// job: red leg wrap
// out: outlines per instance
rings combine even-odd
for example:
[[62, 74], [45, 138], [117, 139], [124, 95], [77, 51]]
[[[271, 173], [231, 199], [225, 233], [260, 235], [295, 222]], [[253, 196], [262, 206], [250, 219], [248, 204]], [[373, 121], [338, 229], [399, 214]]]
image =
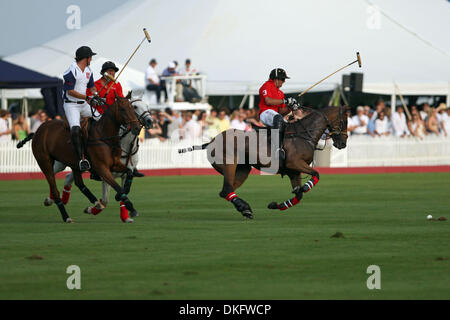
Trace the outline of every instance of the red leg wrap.
[[287, 209], [292, 207], [300, 202], [300, 200], [298, 200], [296, 196], [278, 205], [279, 210], [283, 211]]
[[233, 192], [229, 193], [226, 197], [227, 202], [228, 201], [232, 201], [233, 199], [237, 197], [237, 195]]
[[62, 194], [62, 198], [61, 199], [63, 204], [66, 205], [68, 203], [70, 196], [70, 194], [71, 186], [64, 186]]
[[120, 217], [122, 221], [122, 222], [126, 222], [126, 221], [129, 217], [129, 213], [122, 200], [120, 203]]

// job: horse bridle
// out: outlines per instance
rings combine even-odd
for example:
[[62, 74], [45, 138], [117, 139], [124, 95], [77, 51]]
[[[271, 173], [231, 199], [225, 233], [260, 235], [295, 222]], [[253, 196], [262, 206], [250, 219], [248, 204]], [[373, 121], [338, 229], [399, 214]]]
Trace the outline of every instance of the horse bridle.
[[[309, 107], [301, 107], [301, 108], [315, 113], [319, 113], [325, 120], [327, 125], [326, 127], [329, 132], [325, 135], [327, 135], [325, 141], [329, 137], [335, 134], [341, 135], [344, 125], [343, 111], [343, 107], [339, 105], [339, 123], [338, 128], [333, 128], [331, 122], [325, 114], [319, 110], [314, 109]], [[317, 128], [313, 128], [309, 129], [304, 126], [300, 121], [299, 124], [305, 129], [302, 131], [297, 131], [293, 133], [285, 132], [285, 136], [289, 135], [294, 137], [297, 136], [302, 137], [301, 133], [307, 133], [309, 139], [304, 139], [311, 144], [314, 149], [315, 147], [313, 144], [313, 138], [311, 132], [317, 131]], [[316, 149], [319, 150], [324, 150], [322, 149]]]
[[325, 118], [327, 122], [327, 127], [329, 131], [329, 133], [327, 133], [327, 137], [329, 136], [336, 135], [340, 135], [342, 134], [344, 125], [343, 108], [342, 106], [339, 106], [339, 123], [337, 127], [333, 129], [331, 125], [331, 123], [326, 115], [322, 113]]
[[[151, 117], [151, 113], [147, 110], [146, 110], [138, 117], [137, 118], [138, 120], [141, 125], [141, 127], [145, 127], [144, 119], [146, 115], [147, 115]], [[132, 103], [140, 101], [142, 102], [142, 99], [135, 99], [130, 101], [130, 104], [134, 104]]]

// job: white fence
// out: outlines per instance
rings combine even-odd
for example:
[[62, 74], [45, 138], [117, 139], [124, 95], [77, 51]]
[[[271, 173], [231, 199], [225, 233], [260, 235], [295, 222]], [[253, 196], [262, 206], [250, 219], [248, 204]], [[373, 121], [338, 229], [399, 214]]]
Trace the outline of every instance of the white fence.
[[[333, 142], [329, 141], [323, 151], [316, 151], [315, 166], [342, 167], [387, 166], [415, 166], [450, 165], [450, 138], [432, 136], [428, 136], [423, 140], [412, 138], [400, 138], [392, 137], [374, 138], [367, 136], [350, 136], [345, 149], [338, 150], [331, 146]], [[138, 169], [188, 168], [211, 168], [207, 158], [207, 151], [196, 151], [182, 154], [178, 154], [178, 149], [202, 143], [202, 141], [191, 142], [187, 141], [171, 141], [161, 142], [157, 139], [150, 139], [140, 144]], [[0, 144], [0, 173], [29, 172], [39, 172], [40, 170], [33, 156], [30, 142], [21, 149], [16, 149], [16, 142]]]

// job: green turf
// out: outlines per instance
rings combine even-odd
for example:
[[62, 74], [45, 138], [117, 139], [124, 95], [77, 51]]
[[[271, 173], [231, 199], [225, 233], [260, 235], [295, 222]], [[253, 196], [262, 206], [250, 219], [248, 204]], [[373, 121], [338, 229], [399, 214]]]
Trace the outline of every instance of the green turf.
[[[175, 177], [151, 177], [135, 179], [131, 199], [140, 213], [134, 224], [122, 224], [117, 203], [113, 202], [103, 213], [95, 217], [82, 213], [87, 201], [75, 187], [67, 210], [76, 223], [64, 225], [55, 206], [45, 208], [42, 204], [48, 189], [45, 181], [0, 181], [0, 299], [450, 299], [450, 221], [426, 221], [426, 215], [450, 217], [450, 173], [429, 173], [424, 174], [351, 175], [322, 175], [320, 183], [295, 207], [283, 212], [268, 210], [266, 205], [273, 200], [280, 202], [292, 197], [289, 179], [276, 176], [251, 176], [237, 193], [251, 204], [256, 218], [251, 221], [244, 220], [231, 204], [218, 197], [222, 182], [221, 176]], [[81, 269], [81, 290], [68, 290], [66, 286], [66, 267], [77, 264]], [[368, 290], [366, 268], [373, 264], [381, 267], [381, 290]], [[99, 182], [87, 181], [88, 186], [100, 197]], [[330, 238], [337, 231], [342, 232], [346, 238]], [[42, 260], [28, 258], [34, 254], [42, 256]]]

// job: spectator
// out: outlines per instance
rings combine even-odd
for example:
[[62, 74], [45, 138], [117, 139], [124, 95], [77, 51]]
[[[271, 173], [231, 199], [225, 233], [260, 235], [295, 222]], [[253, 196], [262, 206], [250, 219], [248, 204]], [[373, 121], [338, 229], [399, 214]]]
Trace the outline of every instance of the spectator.
[[364, 107], [358, 105], [357, 109], [357, 113], [356, 115], [352, 117], [352, 122], [355, 127], [353, 131], [353, 134], [359, 134], [357, 135], [367, 134], [367, 127], [369, 120], [368, 116], [364, 114]]
[[446, 112], [442, 114], [442, 116], [443, 128], [444, 128], [447, 135], [447, 138], [450, 134], [450, 107], [446, 106]]
[[408, 123], [408, 127], [409, 131], [414, 137], [418, 137], [419, 139], [423, 139], [424, 135], [426, 134], [424, 121], [420, 118], [420, 113], [416, 111], [415, 110], [412, 114], [412, 120]]
[[159, 122], [158, 115], [157, 111], [154, 110], [150, 113], [152, 114], [153, 122], [153, 127], [149, 129], [147, 129], [146, 136], [149, 139], [155, 138], [159, 137], [160, 134], [162, 134], [162, 130], [160, 126], [159, 127]]
[[425, 126], [428, 133], [433, 133], [437, 135], [439, 135], [440, 134], [439, 129], [439, 122], [437, 118], [437, 109], [435, 108], [430, 108], [425, 122]]
[[214, 109], [213, 108], [210, 112], [209, 116], [207, 116], [206, 120], [208, 127], [208, 131], [210, 138], [212, 138], [216, 136], [216, 135], [220, 133], [220, 121], [217, 117], [217, 111]]
[[40, 115], [43, 110], [39, 109], [39, 110], [32, 114], [30, 119], [31, 127], [30, 131], [32, 132], [36, 132], [39, 127], [42, 123], [40, 119], [41, 115]]
[[173, 121], [171, 116], [167, 113], [163, 111], [160, 111], [158, 115], [158, 124], [161, 129], [161, 133], [157, 135], [159, 136], [160, 141], [164, 142], [165, 141], [169, 138], [168, 132], [168, 128], [169, 124]]
[[392, 122], [393, 134], [397, 137], [404, 137], [410, 134], [409, 133], [409, 132], [405, 114], [402, 106], [397, 106], [396, 108], [396, 112], [393, 113], [392, 118]]
[[378, 115], [376, 121], [375, 119], [374, 128], [374, 134], [378, 136], [387, 136], [390, 134], [389, 127], [389, 122], [385, 114], [384, 110], [382, 110], [378, 112]]
[[438, 120], [440, 132], [443, 133], [446, 138], [449, 132], [446, 129], [444, 119], [446, 115], [447, 117], [447, 110], [446, 112], [447, 106], [444, 104], [446, 103], [440, 103], [437, 109], [437, 113], [436, 115]]
[[6, 143], [11, 141], [11, 135], [12, 131], [9, 127], [8, 117], [9, 118], [10, 117], [10, 113], [6, 110], [0, 109], [0, 144], [2, 143]]
[[[378, 114], [383, 111], [384, 111], [385, 107], [385, 105], [383, 101], [381, 100], [379, 100], [375, 108], [375, 111], [373, 111], [370, 117], [370, 118], [368, 126], [368, 130], [369, 134], [374, 135], [375, 133], [375, 122], [378, 117]], [[386, 116], [386, 115], [387, 114], [383, 115]]]
[[350, 135], [352, 133], [357, 126], [353, 123], [353, 120], [351, 115], [351, 111], [349, 110], [346, 111], [347, 121], [347, 131]]
[[30, 130], [27, 122], [22, 114], [19, 114], [15, 120], [13, 122], [13, 129], [14, 137], [18, 140], [20, 141], [24, 139], [30, 134]]
[[[177, 74], [176, 70], [176, 66], [174, 62], [169, 62], [167, 68], [165, 69], [164, 70], [161, 76], [164, 77], [169, 77], [176, 76]], [[161, 88], [164, 90], [165, 94], [167, 100], [169, 97], [166, 84], [166, 80], [162, 79], [164, 80], [161, 80]]]
[[157, 61], [154, 59], [152, 59], [149, 64], [149, 66], [146, 70], [145, 75], [146, 88], [148, 91], [152, 91], [156, 92], [157, 102], [159, 104], [161, 100], [161, 87], [160, 80], [158, 76], [155, 67], [156, 69]]
[[[183, 88], [183, 92], [184, 100], [190, 102], [194, 103], [202, 101], [201, 100], [201, 96], [200, 96], [195, 88], [193, 88], [191, 80], [183, 80], [182, 82]], [[182, 71], [182, 75], [186, 75], [187, 76], [192, 75], [196, 75], [197, 74], [197, 70], [191, 66], [191, 60], [186, 58], [184, 70]]]
[[422, 110], [420, 111], [421, 119], [426, 122], [427, 120], [428, 115], [430, 110], [431, 110], [430, 105], [428, 103], [424, 103], [422, 106]]
[[205, 111], [201, 111], [198, 117], [198, 122], [201, 128], [202, 132], [202, 134], [201, 134], [203, 138], [208, 139], [209, 137], [208, 128], [208, 124], [206, 120], [207, 119], [207, 115]]
[[230, 127], [230, 122], [228, 119], [228, 117], [225, 110], [223, 108], [219, 113], [219, 118], [218, 116], [219, 122], [219, 131], [222, 132], [229, 129]]
[[193, 75], [197, 74], [197, 70], [191, 66], [191, 61], [189, 58], [185, 60], [185, 65], [184, 69], [182, 73], [184, 75]]
[[186, 114], [185, 124], [184, 122], [183, 129], [184, 131], [183, 136], [185, 139], [194, 140], [200, 138], [202, 133], [201, 130], [201, 126], [197, 121], [193, 119], [193, 115], [191, 111]]
[[245, 112], [243, 111], [234, 111], [232, 115], [230, 124], [230, 128], [246, 131], [247, 129], [247, 125], [245, 121], [244, 121], [246, 118]]
[[247, 118], [246, 120], [248, 124], [249, 122], [249, 127], [251, 127], [253, 125], [260, 127], [265, 127], [265, 125], [260, 121], [259, 114], [259, 109], [257, 108], [252, 108], [247, 111]]
[[170, 109], [172, 108], [167, 107], [165, 110], [166, 113], [171, 117], [172, 121], [168, 126], [168, 130], [167, 134], [169, 138], [173, 138], [176, 139], [179, 138], [174, 135], [175, 130], [176, 131], [179, 130], [180, 126], [182, 122], [182, 119], [180, 115], [177, 111]]

